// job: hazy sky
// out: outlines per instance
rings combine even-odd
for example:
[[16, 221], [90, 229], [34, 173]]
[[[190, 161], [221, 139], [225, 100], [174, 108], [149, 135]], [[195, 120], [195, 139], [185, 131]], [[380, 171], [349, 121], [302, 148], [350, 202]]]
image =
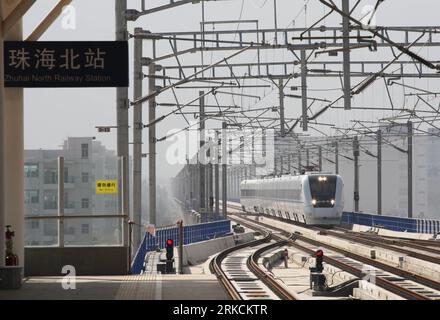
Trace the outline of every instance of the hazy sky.
[[[116, 125], [115, 89], [88, 88], [90, 89], [25, 89], [25, 149], [57, 148], [67, 136], [95, 136], [111, 149], [116, 149], [116, 132], [101, 134], [96, 133], [95, 125]], [[62, 40], [114, 40], [114, 0], [74, 0], [72, 4], [76, 10], [76, 30], [63, 30], [60, 18], [53, 25], [41, 40], [55, 41]], [[383, 3], [377, 17], [377, 25], [437, 25], [440, 4], [438, 0], [388, 0]], [[260, 28], [269, 28], [274, 26], [272, 0], [231, 0], [205, 3], [205, 20], [259, 19]], [[179, 8], [170, 10], [139, 19], [136, 23], [129, 23], [130, 32], [137, 26], [155, 32], [200, 30], [201, 4], [189, 4]], [[279, 28], [309, 25], [327, 11], [317, 0], [304, 1], [299, 0], [277, 0]], [[39, 0], [25, 17], [24, 30], [26, 36], [57, 1], [53, 0]], [[384, 91], [373, 86], [355, 102], [361, 105], [383, 105], [388, 103]], [[332, 112], [323, 119], [330, 122], [348, 122], [354, 118], [372, 119], [383, 116], [366, 111], [355, 113]], [[178, 172], [179, 166], [171, 166], [163, 159], [168, 143], [162, 143], [158, 146], [159, 178], [166, 179]], [[162, 137], [171, 129], [184, 127], [185, 123], [180, 117], [171, 117], [158, 126], [158, 137]], [[291, 53], [267, 50], [262, 54], [265, 61], [276, 61], [292, 58]], [[277, 105], [277, 92], [272, 88], [258, 94], [266, 97], [259, 105]], [[181, 92], [177, 92], [182, 103], [197, 97], [198, 90]], [[289, 116], [298, 116], [298, 101], [288, 101], [286, 111]], [[341, 88], [338, 80], [332, 85], [324, 81], [317, 81], [309, 86]], [[421, 53], [432, 59], [439, 60], [438, 51], [423, 49]], [[341, 20], [336, 13], [326, 20], [327, 25], [338, 26]], [[158, 102], [174, 102], [172, 95], [166, 93], [158, 98]], [[181, 57], [184, 62], [200, 60], [200, 54]], [[206, 54], [204, 59], [208, 62], [219, 60], [221, 55]], [[147, 1], [149, 7], [170, 2], [165, 0]], [[129, 0], [129, 8], [140, 8], [140, 0]], [[438, 82], [422, 80], [424, 87], [434, 87]], [[146, 55], [151, 54], [151, 42], [144, 42]], [[242, 102], [248, 107], [256, 102], [246, 98]], [[222, 97], [221, 103], [231, 103], [231, 97]], [[244, 28], [250, 26], [233, 24], [230, 29]], [[377, 1], [364, 1], [362, 5], [373, 4]], [[255, 55], [255, 52], [250, 55], [241, 57], [241, 61]], [[218, 123], [208, 123], [208, 127], [218, 127]], [[393, 94], [400, 95], [401, 91], [393, 88]], [[167, 64], [175, 65], [175, 60], [167, 60]], [[147, 118], [147, 109], [144, 109], [144, 123]], [[307, 10], [303, 11], [304, 3], [308, 3]], [[211, 96], [206, 103], [214, 103]], [[157, 111], [159, 115], [170, 109]], [[416, 80], [410, 80], [409, 84], [416, 84]], [[375, 59], [365, 51], [369, 59]], [[144, 93], [148, 89], [144, 81]], [[358, 55], [358, 59], [363, 59], [363, 55]], [[332, 97], [341, 93], [331, 93]], [[144, 142], [148, 138], [145, 131]], [[147, 164], [146, 160], [143, 166], [146, 170]], [[130, 123], [133, 118], [130, 111]], [[128, 91], [131, 98], [132, 89]], [[147, 152], [146, 144], [143, 152]]]

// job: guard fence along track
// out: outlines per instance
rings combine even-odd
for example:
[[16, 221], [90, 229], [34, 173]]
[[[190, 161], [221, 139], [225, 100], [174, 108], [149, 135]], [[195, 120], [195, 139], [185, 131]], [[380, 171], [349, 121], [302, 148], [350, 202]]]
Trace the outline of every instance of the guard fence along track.
[[[437, 264], [440, 264], [440, 257], [418, 252], [413, 250], [409, 250], [401, 246], [407, 245], [399, 241], [388, 240], [378, 236], [374, 237], [365, 237], [361, 234], [357, 233], [356, 234], [347, 232], [339, 232], [315, 227], [314, 230], [320, 231], [334, 237], [367, 245], [368, 246], [373, 246], [382, 248], [405, 254], [408, 256]], [[437, 250], [436, 254], [440, 254]]]
[[283, 245], [283, 243], [273, 243], [269, 245], [264, 245], [272, 239], [272, 235], [266, 231], [262, 231], [264, 238], [227, 249], [219, 253], [216, 257], [211, 260], [210, 269], [217, 277], [229, 296], [234, 300], [265, 300], [263, 299], [277, 300], [281, 299], [288, 300], [293, 300], [296, 298], [291, 294], [269, 274], [262, 269], [258, 264], [258, 259], [261, 254], [266, 251]]
[[[288, 239], [290, 245], [309, 254], [314, 254], [317, 248], [321, 248], [326, 249], [325, 262], [335, 266], [360, 278], [368, 277], [369, 273], [365, 270], [371, 270], [371, 267], [375, 268], [375, 277], [376, 285], [406, 299], [413, 300], [427, 300], [440, 298], [440, 283], [379, 262], [373, 259], [361, 256], [316, 240], [310, 239], [300, 234], [294, 233], [294, 239]], [[234, 216], [234, 219], [244, 225], [257, 230], [271, 230], [289, 236], [286, 231], [261, 222], [254, 221], [241, 216], [239, 217]]]

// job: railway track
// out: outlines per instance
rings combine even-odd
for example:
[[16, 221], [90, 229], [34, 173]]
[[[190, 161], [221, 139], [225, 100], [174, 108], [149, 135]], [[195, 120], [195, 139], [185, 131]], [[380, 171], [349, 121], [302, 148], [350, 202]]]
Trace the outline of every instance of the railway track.
[[[340, 228], [341, 232], [315, 227], [313, 229], [329, 235], [334, 237], [367, 245], [386, 249], [397, 252], [402, 253], [408, 256], [422, 260], [431, 262], [436, 264], [440, 264], [440, 252], [434, 249], [432, 250], [418, 246], [416, 248], [400, 241], [391, 240], [385, 239], [381, 237], [375, 236], [367, 236], [363, 234], [346, 231], [344, 232]], [[417, 249], [415, 250], [407, 249], [409, 248]], [[403, 247], [407, 246], [408, 248]]]
[[[378, 236], [373, 234], [361, 233], [353, 233], [355, 232], [344, 230], [346, 232], [359, 235], [362, 237], [374, 240], [379, 239], [385, 243], [388, 244], [397, 246], [402, 247], [402, 246], [417, 250], [415, 252], [419, 251], [423, 251], [429, 253], [440, 256], [440, 247], [435, 247], [436, 243], [432, 240], [411, 240], [399, 238], [394, 238], [382, 236]], [[423, 241], [419, 243], [418, 241]]]
[[271, 230], [284, 235], [280, 240], [286, 240], [291, 245], [302, 251], [313, 254], [318, 247], [326, 249], [326, 255], [324, 261], [356, 276], [360, 278], [369, 277], [372, 273], [365, 271], [374, 269], [375, 278], [376, 284], [380, 287], [406, 299], [415, 300], [423, 300], [440, 299], [440, 283], [405, 271], [382, 263], [350, 252], [312, 239], [307, 238], [299, 234], [294, 234], [295, 239], [290, 239], [285, 231], [263, 223], [253, 221], [243, 217], [234, 217], [234, 219], [246, 226], [260, 231], [265, 230]]
[[258, 262], [261, 255], [268, 251], [285, 244], [285, 242], [277, 242], [266, 244], [272, 240], [272, 234], [268, 232], [262, 231], [264, 237], [260, 239], [224, 250], [211, 260], [210, 269], [217, 277], [229, 296], [234, 300], [263, 300], [267, 299], [274, 300], [296, 300], [296, 297], [292, 294], [282, 285], [275, 280], [273, 276], [260, 267]]
[[436, 250], [440, 250], [440, 241], [436, 240], [414, 240], [402, 239], [402, 241], [411, 243], [412, 244], [420, 245], [423, 246], [427, 246], [435, 249]]
[[283, 300], [296, 300], [296, 297], [291, 293], [283, 286], [278, 283], [273, 276], [262, 268], [260, 266], [258, 262], [261, 256], [266, 252], [282, 246], [288, 243], [287, 241], [280, 241], [268, 245], [255, 251], [248, 259], [247, 263], [250, 270], [261, 279], [264, 279], [265, 284], [269, 286], [275, 294]]
[[[394, 239], [386, 237], [372, 235], [363, 233], [355, 233], [343, 228], [338, 227], [334, 228], [340, 232], [314, 227], [313, 229], [344, 240], [352, 241], [370, 246], [380, 247], [386, 249], [402, 253], [408, 256], [440, 265], [440, 247], [436, 248], [430, 247], [426, 245], [440, 245], [434, 241], [424, 240], [420, 240]], [[305, 227], [304, 225], [293, 221], [278, 217], [270, 216], [263, 214], [263, 216], [290, 224]], [[236, 210], [242, 211], [241, 206], [231, 205], [228, 206]], [[418, 244], [420, 241], [425, 245]]]

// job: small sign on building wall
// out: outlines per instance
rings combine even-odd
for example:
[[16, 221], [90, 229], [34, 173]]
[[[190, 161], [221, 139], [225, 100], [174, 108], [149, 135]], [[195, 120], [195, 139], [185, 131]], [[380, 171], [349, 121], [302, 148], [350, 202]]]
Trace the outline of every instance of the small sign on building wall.
[[96, 194], [116, 194], [117, 192], [117, 180], [96, 180]]

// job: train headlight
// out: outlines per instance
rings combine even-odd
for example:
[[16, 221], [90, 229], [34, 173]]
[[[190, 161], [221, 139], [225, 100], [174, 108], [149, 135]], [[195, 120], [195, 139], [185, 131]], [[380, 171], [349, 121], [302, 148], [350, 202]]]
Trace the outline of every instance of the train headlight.
[[335, 200], [332, 199], [331, 202], [332, 206], [333, 205], [335, 204]]
[[318, 177], [318, 181], [323, 182], [327, 181], [327, 177], [323, 176], [325, 177], [320, 177], [322, 176]]
[[316, 205], [317, 204], [317, 200], [313, 199], [312, 200], [312, 205]]

